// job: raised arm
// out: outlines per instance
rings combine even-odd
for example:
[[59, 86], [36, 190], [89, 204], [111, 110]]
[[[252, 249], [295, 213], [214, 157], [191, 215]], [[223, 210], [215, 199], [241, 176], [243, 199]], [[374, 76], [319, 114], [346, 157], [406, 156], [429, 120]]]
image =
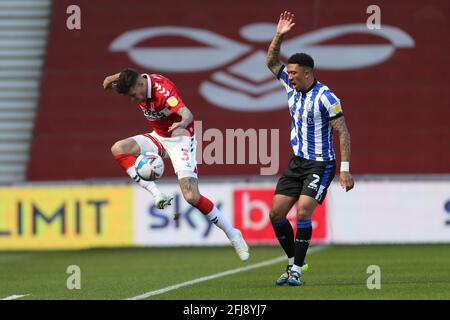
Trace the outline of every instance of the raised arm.
[[350, 156], [351, 152], [351, 144], [350, 135], [346, 125], [345, 120], [342, 115], [341, 117], [331, 120], [330, 124], [334, 130], [338, 133], [340, 143], [341, 163], [341, 167], [340, 174], [339, 178], [341, 186], [347, 191], [351, 190], [354, 185], [354, 181], [349, 169]]
[[285, 34], [289, 32], [291, 28], [295, 25], [294, 20], [294, 14], [286, 11], [281, 13], [279, 21], [277, 26], [276, 33], [269, 47], [267, 54], [266, 63], [268, 67], [275, 76], [277, 76], [282, 66], [281, 62], [280, 62], [279, 58], [281, 43]]

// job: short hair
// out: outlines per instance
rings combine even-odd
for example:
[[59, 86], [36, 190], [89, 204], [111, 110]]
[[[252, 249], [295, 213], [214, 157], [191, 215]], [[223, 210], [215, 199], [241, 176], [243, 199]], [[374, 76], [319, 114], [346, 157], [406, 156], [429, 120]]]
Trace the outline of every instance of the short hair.
[[313, 58], [309, 55], [305, 53], [295, 53], [295, 54], [291, 56], [288, 60], [288, 64], [297, 64], [302, 67], [308, 67], [312, 69], [314, 68], [314, 62]]
[[139, 76], [138, 72], [136, 70], [129, 68], [127, 68], [120, 72], [119, 78], [117, 82], [116, 89], [117, 92], [121, 94], [128, 94], [131, 87], [133, 87], [136, 83]]

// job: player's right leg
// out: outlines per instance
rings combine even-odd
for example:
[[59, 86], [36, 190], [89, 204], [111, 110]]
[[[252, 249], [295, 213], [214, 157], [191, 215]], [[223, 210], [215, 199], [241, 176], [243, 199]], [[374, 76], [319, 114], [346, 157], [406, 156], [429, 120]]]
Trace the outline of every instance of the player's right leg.
[[147, 135], [139, 135], [117, 141], [111, 148], [111, 151], [115, 159], [118, 163], [136, 183], [137, 183], [152, 194], [154, 198], [156, 207], [160, 209], [163, 209], [169, 205], [172, 199], [161, 192], [154, 182], [142, 180], [137, 174], [134, 165], [137, 157], [140, 153], [149, 151], [157, 153], [161, 156], [164, 156], [164, 151], [161, 145], [152, 137], [151, 138]]
[[295, 252], [294, 233], [291, 225], [287, 219], [287, 215], [297, 200], [295, 197], [288, 196], [280, 194], [275, 194], [272, 203], [272, 207], [270, 213], [270, 219], [275, 233], [280, 244], [288, 258], [288, 264], [284, 273], [277, 279], [276, 284], [281, 285], [286, 284], [289, 277], [289, 273], [294, 261]]

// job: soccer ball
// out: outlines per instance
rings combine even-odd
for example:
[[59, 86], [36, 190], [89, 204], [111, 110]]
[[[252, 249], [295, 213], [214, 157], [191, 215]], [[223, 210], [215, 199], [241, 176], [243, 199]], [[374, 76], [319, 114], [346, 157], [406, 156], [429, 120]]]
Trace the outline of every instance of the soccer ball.
[[146, 152], [139, 155], [136, 160], [135, 165], [136, 171], [139, 177], [144, 180], [149, 181], [153, 181], [159, 179], [163, 175], [164, 169], [164, 162], [162, 158], [156, 153], [152, 152]]

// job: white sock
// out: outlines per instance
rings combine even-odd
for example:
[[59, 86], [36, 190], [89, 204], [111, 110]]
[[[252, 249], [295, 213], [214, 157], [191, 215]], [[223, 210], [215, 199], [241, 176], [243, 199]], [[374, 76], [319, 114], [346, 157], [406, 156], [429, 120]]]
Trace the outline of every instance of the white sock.
[[296, 257], [290, 257], [289, 259], [288, 257], [289, 263], [288, 264], [292, 266], [294, 263], [294, 258]]
[[161, 192], [153, 181], [146, 181], [142, 179], [137, 175], [136, 170], [134, 166], [131, 166], [126, 170], [129, 176], [137, 183], [142, 187], [151, 193], [154, 197], [161, 194]]
[[298, 266], [294, 264], [293, 265], [291, 269], [291, 271], [295, 271], [299, 273], [301, 276], [301, 267]]
[[216, 206], [214, 206], [212, 210], [209, 214], [205, 216], [218, 227], [224, 231], [228, 238], [232, 238], [236, 235], [238, 231], [231, 224], [225, 216], [218, 210]]

